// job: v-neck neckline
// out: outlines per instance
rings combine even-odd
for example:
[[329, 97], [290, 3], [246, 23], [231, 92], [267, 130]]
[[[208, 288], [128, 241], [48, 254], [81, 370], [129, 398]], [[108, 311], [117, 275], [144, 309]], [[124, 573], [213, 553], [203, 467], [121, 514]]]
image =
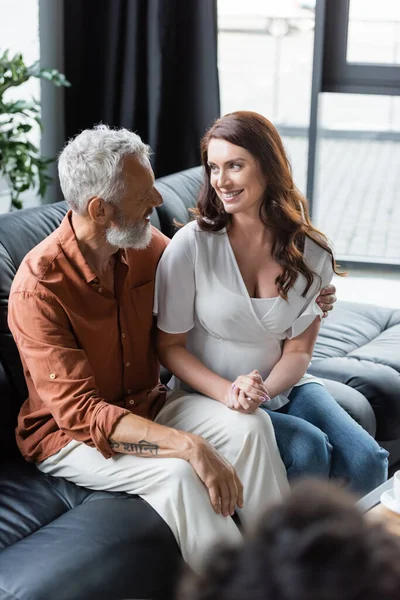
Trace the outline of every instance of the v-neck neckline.
[[251, 297], [249, 293], [239, 266], [233, 249], [230, 241], [228, 233], [225, 226], [224, 230], [227, 240], [228, 249], [235, 267], [235, 270], [241, 283], [241, 285], [245, 292], [249, 300], [278, 300], [280, 296], [257, 298]]
[[[258, 315], [253, 305], [252, 298], [249, 293], [245, 283], [241, 272], [234, 252], [232, 247], [226, 227], [222, 230], [225, 232], [226, 242], [228, 248], [228, 252], [230, 256], [242, 291], [247, 301], [247, 303], [253, 315], [263, 328], [265, 330], [264, 324], [262, 319]], [[273, 311], [280, 299], [280, 296], [276, 296], [278, 297], [260, 298], [267, 300], [274, 300], [269, 311], [264, 315], [263, 319], [270, 315], [271, 312]]]

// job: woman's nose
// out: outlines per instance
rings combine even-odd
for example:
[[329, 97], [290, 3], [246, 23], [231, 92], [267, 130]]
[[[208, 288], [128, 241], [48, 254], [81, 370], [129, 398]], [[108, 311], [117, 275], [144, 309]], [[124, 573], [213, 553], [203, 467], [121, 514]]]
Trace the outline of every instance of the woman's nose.
[[225, 170], [221, 169], [218, 176], [218, 185], [221, 189], [225, 185], [228, 180], [227, 174]]

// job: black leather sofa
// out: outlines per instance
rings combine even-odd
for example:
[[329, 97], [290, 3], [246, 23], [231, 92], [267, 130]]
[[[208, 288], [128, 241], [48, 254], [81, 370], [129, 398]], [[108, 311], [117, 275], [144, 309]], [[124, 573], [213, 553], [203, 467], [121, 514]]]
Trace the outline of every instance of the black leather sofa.
[[[10, 286], [18, 266], [27, 252], [58, 226], [67, 209], [65, 202], [0, 215], [0, 600], [116, 600], [124, 598], [171, 599], [181, 564], [180, 552], [168, 527], [144, 500], [122, 494], [101, 493], [78, 487], [66, 481], [43, 475], [20, 458], [14, 442], [14, 430], [17, 412], [27, 393], [18, 353], [7, 325], [7, 305]], [[334, 395], [371, 433], [375, 433], [375, 416], [379, 441], [400, 438], [400, 311], [339, 302], [323, 326], [317, 344], [311, 372], [324, 378]], [[201, 180], [201, 169], [192, 169], [157, 180], [157, 185], [164, 198], [164, 204], [153, 213], [153, 224], [171, 237], [175, 230], [173, 219], [183, 222], [188, 220], [188, 208], [195, 203]]]

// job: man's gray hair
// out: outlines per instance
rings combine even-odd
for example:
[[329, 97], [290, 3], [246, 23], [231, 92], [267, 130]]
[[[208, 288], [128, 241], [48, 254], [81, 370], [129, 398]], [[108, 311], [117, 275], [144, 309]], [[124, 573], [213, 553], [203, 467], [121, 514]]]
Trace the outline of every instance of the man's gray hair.
[[134, 156], [145, 165], [150, 157], [150, 147], [144, 143], [138, 135], [124, 128], [118, 129], [112, 129], [105, 125], [100, 124], [91, 129], [85, 130], [69, 141], [60, 154], [58, 160], [58, 170], [61, 188], [65, 198], [69, 205], [75, 213], [82, 215], [86, 213], [88, 200], [95, 196], [101, 197], [104, 201], [117, 204], [124, 190], [124, 182], [122, 174], [123, 160], [126, 156]]

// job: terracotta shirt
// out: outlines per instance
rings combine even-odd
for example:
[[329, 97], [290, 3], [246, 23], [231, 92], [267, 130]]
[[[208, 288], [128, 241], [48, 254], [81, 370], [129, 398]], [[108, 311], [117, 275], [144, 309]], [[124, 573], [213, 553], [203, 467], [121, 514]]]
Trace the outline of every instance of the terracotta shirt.
[[115, 270], [115, 296], [103, 286], [82, 255], [72, 228], [70, 211], [57, 229], [26, 256], [17, 272], [10, 293], [8, 322], [20, 353], [29, 394], [20, 411], [16, 433], [18, 446], [27, 461], [39, 462], [54, 454], [74, 439], [95, 447], [107, 458], [115, 454], [108, 441], [117, 421], [126, 414], [133, 413], [153, 420], [165, 402], [165, 388], [159, 384], [159, 370], [153, 342], [154, 319], [152, 314], [155, 272], [159, 259], [169, 240], [153, 227], [151, 245], [145, 250], [123, 250], [117, 254]]

